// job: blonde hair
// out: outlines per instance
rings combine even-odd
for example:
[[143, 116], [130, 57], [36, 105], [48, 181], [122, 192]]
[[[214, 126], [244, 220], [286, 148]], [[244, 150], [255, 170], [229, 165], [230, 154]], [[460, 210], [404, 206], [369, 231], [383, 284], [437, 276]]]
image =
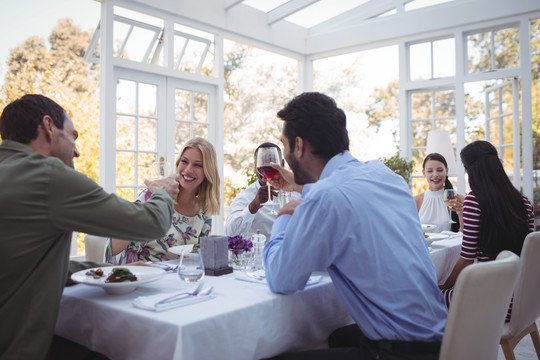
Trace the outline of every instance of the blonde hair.
[[180, 155], [176, 161], [176, 169], [186, 149], [191, 148], [197, 149], [201, 152], [203, 160], [203, 169], [205, 177], [199, 188], [198, 197], [202, 204], [203, 210], [206, 214], [219, 214], [220, 210], [220, 196], [219, 192], [220, 186], [220, 179], [217, 164], [217, 158], [215, 150], [212, 144], [207, 140], [201, 137], [197, 137], [189, 140], [182, 148]]

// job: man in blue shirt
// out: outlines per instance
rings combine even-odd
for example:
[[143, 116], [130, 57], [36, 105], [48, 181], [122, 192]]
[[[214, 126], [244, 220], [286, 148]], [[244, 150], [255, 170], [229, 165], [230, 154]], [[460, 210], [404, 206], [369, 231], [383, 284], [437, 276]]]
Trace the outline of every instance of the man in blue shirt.
[[[284, 148], [284, 156], [292, 170], [292, 174], [278, 165], [272, 165], [281, 172], [271, 181], [282, 189], [302, 191], [302, 200], [291, 201], [281, 209], [273, 226], [271, 238], [263, 250], [268, 284], [273, 292], [288, 294], [303, 289], [312, 271], [326, 268], [340, 296], [357, 325], [340, 329], [330, 336], [330, 349], [305, 354], [289, 354], [284, 357], [293, 357], [385, 359], [437, 359], [444, 329], [447, 313], [443, 298], [436, 281], [436, 273], [425, 242], [414, 200], [405, 181], [379, 161], [360, 162], [350, 154], [345, 114], [330, 97], [319, 93], [303, 93], [292, 100], [276, 115], [284, 121], [281, 140]], [[348, 351], [331, 348], [334, 346], [352, 346]]]

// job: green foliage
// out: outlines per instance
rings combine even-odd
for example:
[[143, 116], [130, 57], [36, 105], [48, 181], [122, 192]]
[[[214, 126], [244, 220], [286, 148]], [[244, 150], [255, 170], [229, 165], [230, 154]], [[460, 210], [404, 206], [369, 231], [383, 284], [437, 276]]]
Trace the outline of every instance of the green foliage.
[[[44, 39], [37, 36], [29, 37], [19, 46], [11, 50], [10, 55], [6, 62], [7, 68], [3, 86], [0, 90], [0, 111], [10, 102], [26, 94], [33, 93], [42, 94], [52, 99], [64, 108], [72, 120], [79, 133], [77, 146], [81, 154], [79, 158], [74, 159], [75, 168], [97, 182], [99, 177], [99, 142], [95, 140], [99, 138], [99, 74], [97, 65], [93, 67], [84, 60], [83, 56], [91, 38], [92, 31], [84, 31], [70, 19], [60, 19], [49, 37], [50, 48], [48, 48]], [[83, 234], [78, 233], [78, 253], [84, 250]]]
[[540, 204], [540, 187], [534, 187], [533, 190], [534, 198], [533, 203], [533, 207], [535, 207]]
[[409, 183], [414, 165], [414, 161], [408, 161], [405, 159], [400, 157], [399, 152], [396, 155], [386, 158], [387, 157], [378, 159], [396, 173], [404, 178], [407, 183]]
[[238, 194], [248, 186], [252, 184], [258, 180], [256, 173], [252, 168], [248, 167], [242, 171], [242, 175], [246, 176], [247, 180], [247, 186], [235, 186], [230, 178], [225, 177], [224, 182], [224, 198], [225, 206], [229, 206], [230, 204]]

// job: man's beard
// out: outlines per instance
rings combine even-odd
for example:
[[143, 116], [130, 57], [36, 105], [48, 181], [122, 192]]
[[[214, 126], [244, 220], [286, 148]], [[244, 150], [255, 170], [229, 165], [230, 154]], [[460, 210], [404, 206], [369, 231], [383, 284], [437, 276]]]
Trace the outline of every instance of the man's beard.
[[316, 182], [316, 179], [307, 172], [300, 164], [294, 156], [294, 155], [290, 154], [288, 162], [290, 167], [293, 172], [295, 184], [302, 185]]

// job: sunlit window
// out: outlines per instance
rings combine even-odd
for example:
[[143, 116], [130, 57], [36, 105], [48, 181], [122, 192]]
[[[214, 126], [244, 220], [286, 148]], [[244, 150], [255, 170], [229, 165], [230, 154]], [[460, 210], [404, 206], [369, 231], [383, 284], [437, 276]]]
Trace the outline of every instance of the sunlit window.
[[135, 81], [119, 79], [117, 83], [116, 120], [116, 176], [117, 194], [126, 199], [133, 201], [138, 193], [144, 188], [144, 179], [151, 178], [151, 164], [156, 161], [157, 147], [157, 85]]
[[455, 76], [455, 42], [452, 37], [447, 39], [437, 40], [413, 44], [409, 45], [410, 80], [424, 80], [451, 76]]
[[427, 138], [429, 131], [436, 130], [445, 130], [449, 132], [452, 145], [456, 146], [456, 120], [455, 116], [456, 112], [455, 91], [452, 89], [436, 89], [428, 91], [415, 91], [410, 93], [411, 114], [410, 127], [413, 160], [415, 161], [413, 184], [413, 188], [418, 188], [415, 182], [424, 182], [422, 175], [422, 166], [423, 160], [426, 156]]
[[467, 36], [468, 68], [469, 73], [490, 71], [492, 70], [519, 67], [519, 31], [517, 27], [507, 28], [486, 32], [471, 34]]

